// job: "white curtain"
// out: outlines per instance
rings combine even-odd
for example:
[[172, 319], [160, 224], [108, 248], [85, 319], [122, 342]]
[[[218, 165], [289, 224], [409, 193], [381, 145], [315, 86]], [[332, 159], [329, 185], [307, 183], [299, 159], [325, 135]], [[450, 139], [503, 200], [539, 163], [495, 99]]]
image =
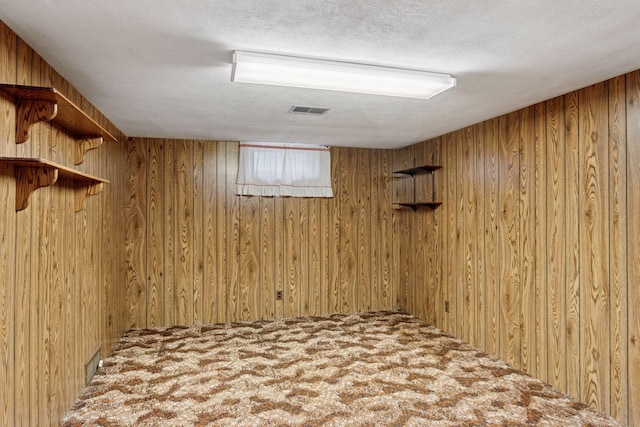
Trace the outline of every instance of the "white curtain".
[[236, 183], [236, 194], [241, 195], [268, 196], [319, 197], [332, 197], [330, 152], [328, 147], [315, 145], [283, 143], [258, 143], [246, 142], [240, 144], [239, 153], [239, 165]]

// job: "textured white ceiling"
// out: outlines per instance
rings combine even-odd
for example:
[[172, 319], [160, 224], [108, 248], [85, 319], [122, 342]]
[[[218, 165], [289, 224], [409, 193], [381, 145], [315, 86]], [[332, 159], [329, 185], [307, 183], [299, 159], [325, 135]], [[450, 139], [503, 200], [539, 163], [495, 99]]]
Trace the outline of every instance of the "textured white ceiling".
[[[632, 70], [640, 68], [640, 0], [486, 0], [482, 1], [430, 0], [108, 0], [2, 0], [0, 18], [17, 33], [129, 136], [231, 140], [279, 141], [384, 148], [396, 148], [433, 137]], [[458, 80], [458, 86], [430, 100], [419, 100], [234, 83], [230, 82], [232, 51], [237, 49], [369, 63], [452, 73]], [[332, 108], [330, 112], [318, 118], [287, 113], [293, 104]]]

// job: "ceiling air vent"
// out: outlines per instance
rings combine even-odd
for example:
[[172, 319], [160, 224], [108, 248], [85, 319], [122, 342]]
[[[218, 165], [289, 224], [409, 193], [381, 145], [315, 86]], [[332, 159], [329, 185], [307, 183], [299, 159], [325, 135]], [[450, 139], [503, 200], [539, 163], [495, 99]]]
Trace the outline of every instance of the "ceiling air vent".
[[315, 107], [301, 106], [297, 106], [293, 105], [289, 111], [290, 113], [295, 114], [321, 115], [325, 114], [329, 109], [330, 108]]

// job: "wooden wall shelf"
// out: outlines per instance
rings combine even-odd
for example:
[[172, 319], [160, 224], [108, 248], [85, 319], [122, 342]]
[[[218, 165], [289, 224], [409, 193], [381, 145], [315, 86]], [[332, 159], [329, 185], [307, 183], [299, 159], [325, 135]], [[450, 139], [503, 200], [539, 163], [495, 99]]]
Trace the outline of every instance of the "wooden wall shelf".
[[[409, 208], [415, 211], [420, 207], [426, 207], [434, 209], [441, 205], [441, 202], [436, 202], [436, 192], [434, 171], [443, 168], [439, 165], [423, 165], [405, 169], [393, 171], [394, 174], [410, 176], [412, 178], [413, 194], [412, 200], [405, 200], [397, 202], [394, 205], [396, 209]], [[416, 201], [416, 174], [431, 174], [431, 201], [425, 202], [420, 202]]]
[[102, 145], [103, 139], [113, 142], [118, 140], [53, 87], [39, 87], [4, 84], [0, 84], [0, 90], [16, 98], [16, 144], [26, 143], [30, 136], [30, 128], [36, 123], [46, 121], [52, 121], [72, 134], [76, 139], [76, 147], [74, 151], [74, 165], [82, 163], [85, 153]]
[[393, 172], [397, 174], [402, 174], [406, 175], [413, 176], [419, 173], [430, 173], [441, 168], [442, 168], [442, 166], [436, 165], [424, 165], [420, 166], [407, 169], [395, 171]]
[[109, 183], [108, 180], [90, 175], [48, 160], [33, 158], [0, 157], [0, 164], [6, 164], [15, 166], [16, 186], [16, 211], [22, 210], [28, 207], [31, 194], [36, 190], [42, 187], [50, 186], [56, 183], [59, 177], [63, 177], [74, 183], [76, 197], [75, 204], [75, 212], [82, 211], [85, 207], [86, 197], [99, 194], [102, 191], [104, 183]]
[[441, 202], [427, 202], [423, 203], [396, 203], [397, 208], [395, 209], [405, 208], [409, 208], [415, 211], [416, 210], [420, 207], [428, 207], [432, 209], [434, 209], [441, 205]]

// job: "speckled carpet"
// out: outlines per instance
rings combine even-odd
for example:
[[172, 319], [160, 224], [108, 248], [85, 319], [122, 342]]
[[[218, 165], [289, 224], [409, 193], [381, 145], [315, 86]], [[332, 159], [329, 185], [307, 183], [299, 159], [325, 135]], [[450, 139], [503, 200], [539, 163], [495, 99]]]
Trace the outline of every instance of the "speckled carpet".
[[542, 383], [408, 315], [385, 312], [354, 315], [296, 318], [271, 321], [134, 330], [125, 335], [63, 422], [63, 426], [415, 426], [618, 426], [616, 422]]

